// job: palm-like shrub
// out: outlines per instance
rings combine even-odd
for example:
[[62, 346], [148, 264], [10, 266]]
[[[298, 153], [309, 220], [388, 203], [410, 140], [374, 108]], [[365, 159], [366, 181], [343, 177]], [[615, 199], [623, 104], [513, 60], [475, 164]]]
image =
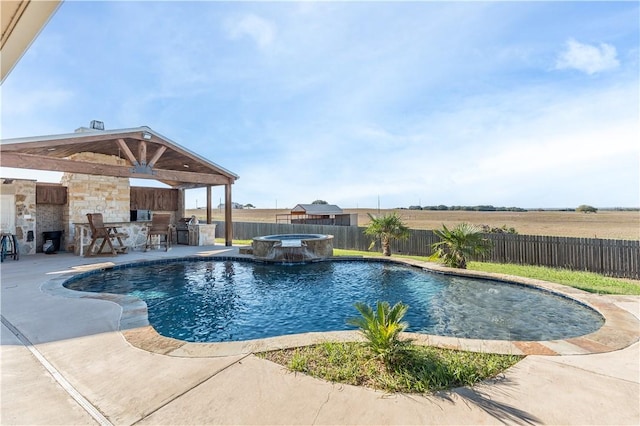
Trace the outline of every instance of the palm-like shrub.
[[372, 351], [381, 358], [387, 367], [392, 366], [400, 350], [411, 342], [408, 340], [400, 340], [399, 335], [408, 327], [408, 323], [401, 320], [407, 312], [409, 306], [400, 302], [396, 303], [392, 308], [388, 302], [377, 301], [375, 310], [371, 307], [364, 303], [358, 302], [354, 305], [361, 315], [361, 317], [352, 318], [347, 321], [348, 324], [359, 327], [361, 332], [367, 340], [367, 344]]
[[410, 232], [408, 227], [403, 223], [401, 218], [394, 212], [383, 216], [377, 217], [369, 214], [371, 221], [369, 225], [364, 232], [367, 235], [374, 237], [369, 249], [372, 249], [378, 239], [380, 240], [384, 256], [391, 256], [391, 250], [390, 245], [392, 239], [405, 239], [409, 237]]
[[433, 231], [440, 239], [440, 241], [432, 244], [433, 254], [430, 258], [442, 261], [445, 265], [456, 268], [466, 269], [467, 261], [471, 256], [484, 254], [491, 249], [491, 242], [482, 235], [480, 228], [467, 223], [462, 223], [452, 229], [448, 229], [443, 223], [443, 229]]

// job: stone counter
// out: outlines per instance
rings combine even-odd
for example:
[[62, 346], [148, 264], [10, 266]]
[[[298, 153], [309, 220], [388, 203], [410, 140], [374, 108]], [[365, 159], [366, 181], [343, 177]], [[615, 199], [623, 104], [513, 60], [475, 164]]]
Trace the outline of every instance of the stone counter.
[[215, 234], [216, 224], [204, 224], [200, 223], [202, 224], [190, 225], [188, 226], [189, 234], [189, 246], [202, 246], [215, 245]]
[[[146, 242], [148, 225], [152, 222], [149, 221], [139, 221], [135, 222], [113, 222], [105, 223], [105, 226], [116, 227], [118, 231], [128, 234], [128, 238], [123, 238], [124, 245], [135, 251], [144, 249]], [[198, 224], [196, 225], [189, 225], [188, 229], [189, 233], [189, 245], [194, 246], [202, 246], [215, 245], [215, 224]], [[74, 254], [84, 256], [87, 248], [91, 241], [91, 232], [89, 223], [74, 223]], [[177, 243], [174, 229], [172, 237], [173, 244]]]
[[[104, 226], [116, 227], [119, 232], [128, 234], [128, 237], [122, 239], [125, 246], [129, 247], [129, 250], [143, 250], [146, 243], [148, 225], [152, 222], [108, 222]], [[91, 241], [91, 231], [89, 223], [73, 223], [74, 229], [74, 253], [83, 257], [86, 253], [86, 249], [89, 245]]]

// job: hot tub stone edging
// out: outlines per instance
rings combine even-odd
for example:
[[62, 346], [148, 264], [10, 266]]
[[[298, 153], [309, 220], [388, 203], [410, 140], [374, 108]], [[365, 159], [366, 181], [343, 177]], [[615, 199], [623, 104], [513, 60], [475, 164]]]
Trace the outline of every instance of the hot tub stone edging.
[[[320, 261], [333, 256], [333, 235], [321, 234], [280, 234], [276, 235], [271, 235], [255, 237], [252, 241], [252, 253], [255, 259], [268, 262], [299, 262]], [[286, 245], [284, 241], [300, 242], [300, 245]]]

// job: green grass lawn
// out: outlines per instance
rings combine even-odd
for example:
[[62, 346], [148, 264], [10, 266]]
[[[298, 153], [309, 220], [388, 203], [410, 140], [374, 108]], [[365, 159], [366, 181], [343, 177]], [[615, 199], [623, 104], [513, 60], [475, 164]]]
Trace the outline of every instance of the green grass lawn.
[[329, 381], [359, 386], [365, 386], [390, 392], [427, 393], [462, 386], [471, 386], [481, 381], [498, 375], [522, 359], [522, 356], [489, 354], [442, 349], [433, 347], [412, 345], [402, 351], [397, 362], [390, 370], [386, 369], [383, 362], [373, 354], [365, 344], [357, 342], [341, 343], [329, 342], [311, 346], [260, 353], [255, 355], [282, 365], [293, 371], [300, 372]]
[[479, 262], [470, 262], [467, 268], [475, 270], [520, 276], [542, 280], [561, 284], [569, 286], [593, 293], [604, 294], [633, 295], [640, 295], [640, 282], [632, 280], [613, 278], [600, 275], [595, 273], [582, 271], [576, 271], [538, 266], [507, 264], [502, 264]]

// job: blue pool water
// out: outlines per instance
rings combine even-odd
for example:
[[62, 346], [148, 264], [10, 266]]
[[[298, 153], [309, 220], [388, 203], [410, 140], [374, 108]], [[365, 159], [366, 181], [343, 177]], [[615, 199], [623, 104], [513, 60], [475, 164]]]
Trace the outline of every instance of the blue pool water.
[[379, 299], [393, 304], [400, 301], [410, 306], [406, 318], [412, 332], [469, 338], [530, 341], [561, 339], [587, 334], [601, 327], [604, 321], [600, 315], [572, 300], [524, 286], [431, 273], [412, 267], [385, 262], [347, 261], [289, 265], [265, 264], [241, 261], [208, 260], [204, 261], [181, 261], [109, 270], [68, 281], [64, 286], [73, 290], [134, 295], [147, 303], [150, 324], [162, 335], [191, 342], [209, 342], [236, 341], [315, 331], [347, 330], [354, 328], [346, 324], [346, 319], [359, 315], [353, 306], [357, 300], [372, 305]]

